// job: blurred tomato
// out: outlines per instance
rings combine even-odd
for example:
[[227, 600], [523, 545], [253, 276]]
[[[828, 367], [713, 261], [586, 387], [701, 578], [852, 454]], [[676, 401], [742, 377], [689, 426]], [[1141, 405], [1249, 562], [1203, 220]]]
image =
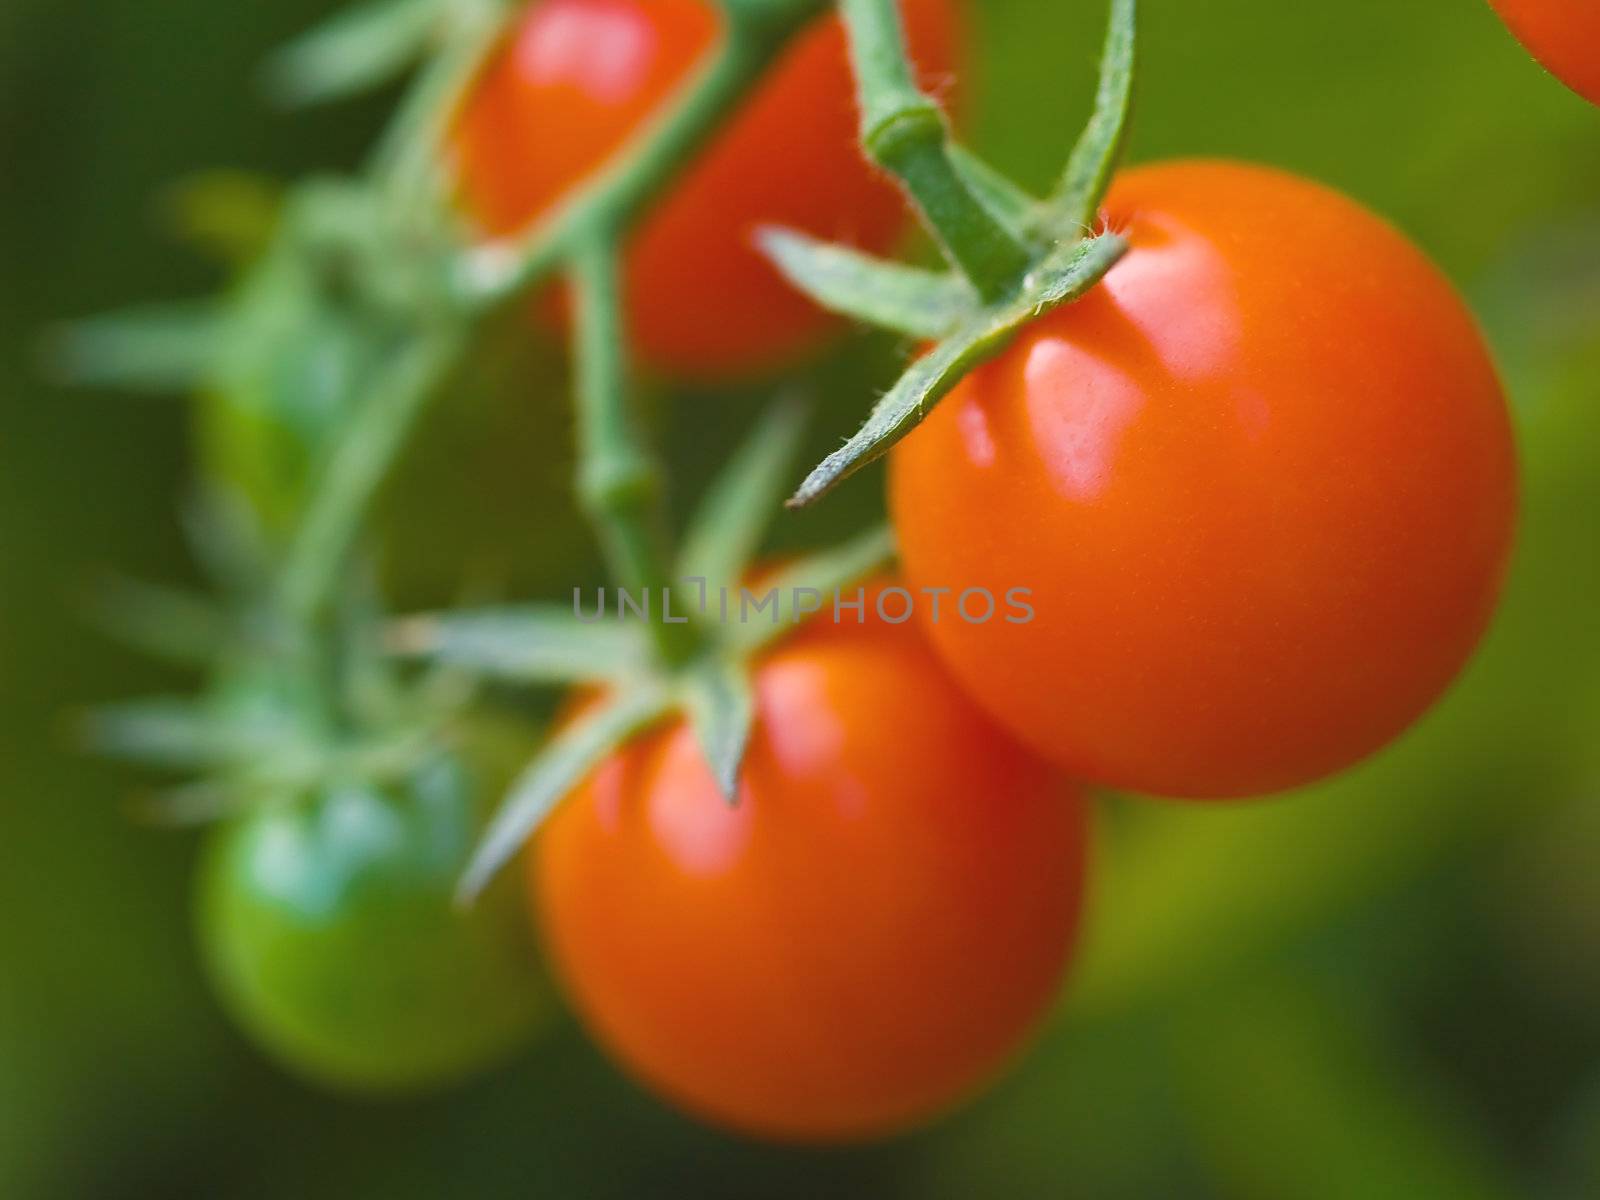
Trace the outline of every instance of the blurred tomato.
[[600, 1041], [643, 1080], [700, 1116], [763, 1136], [803, 1140], [851, 1139], [885, 1134], [931, 1117], [983, 1083], [1013, 1054], [1049, 1006], [1075, 936], [1084, 874], [1085, 807], [1079, 795], [992, 726], [951, 683], [910, 626], [829, 624], [821, 617], [757, 668], [757, 721], [734, 807], [719, 794], [694, 735], [684, 723], [658, 730], [619, 752], [564, 801], [535, 840], [529, 859], [532, 896], [550, 952], [577, 1010]]
[[[741, 374], [790, 359], [809, 347], [835, 322], [788, 286], [750, 244], [758, 225], [776, 223], [880, 252], [888, 248], [907, 225], [908, 213], [893, 183], [877, 174], [858, 149], [854, 91], [843, 27], [830, 16], [801, 34], [746, 103], [651, 212], [631, 243], [627, 261], [628, 328], [644, 359], [659, 367], [696, 378]], [[534, 224], [599, 170], [663, 109], [706, 57], [719, 36], [717, 9], [705, 0], [544, 0], [528, 5], [502, 50], [489, 64], [459, 114], [449, 145], [467, 206], [488, 235], [509, 235]], [[955, 0], [901, 0], [910, 46], [926, 86], [948, 92], [962, 49]]]

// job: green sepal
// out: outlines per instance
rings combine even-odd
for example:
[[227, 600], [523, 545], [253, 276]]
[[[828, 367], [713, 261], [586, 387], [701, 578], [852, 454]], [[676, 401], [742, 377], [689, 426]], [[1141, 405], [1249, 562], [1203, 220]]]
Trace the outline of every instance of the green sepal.
[[1132, 106], [1136, 65], [1137, 0], [1112, 0], [1110, 22], [1104, 46], [1094, 112], [1073, 150], [1061, 181], [1048, 203], [1057, 229], [1064, 236], [1090, 231], [1099, 206], [1109, 186], [1124, 147]]
[[283, 736], [277, 727], [253, 726], [222, 718], [203, 703], [180, 697], [155, 697], [101, 707], [88, 712], [82, 720], [81, 734], [86, 745], [97, 754], [165, 768], [195, 770], [220, 768], [274, 748]]
[[404, 618], [391, 624], [387, 641], [392, 652], [427, 659], [439, 665], [462, 669], [476, 677], [518, 682], [565, 684], [621, 679], [642, 674], [650, 663], [650, 646], [640, 627], [616, 621], [584, 621], [572, 610], [553, 605], [530, 605]]
[[734, 659], [718, 659], [704, 663], [688, 673], [683, 682], [684, 704], [697, 739], [723, 797], [731, 806], [737, 803], [739, 774], [755, 718], [755, 696], [750, 676], [744, 664]]
[[647, 684], [626, 690], [561, 732], [543, 749], [514, 782], [474, 853], [457, 889], [458, 901], [469, 904], [526, 842], [552, 810], [598, 764], [634, 736], [660, 720], [675, 707], [676, 699], [668, 688]]
[[784, 228], [764, 227], [757, 235], [758, 246], [793, 286], [825, 308], [861, 322], [920, 339], [946, 337], [981, 310], [980, 300], [971, 285], [958, 273], [929, 271], [886, 260]]
[[263, 801], [248, 789], [232, 785], [219, 778], [207, 777], [174, 787], [160, 789], [133, 799], [126, 806], [129, 817], [145, 824], [173, 827], [195, 827], [210, 824], [248, 811]]
[[771, 404], [752, 433], [712, 483], [687, 528], [677, 563], [677, 581], [702, 581], [708, 593], [734, 584], [759, 547], [773, 516], [784, 497], [786, 475], [792, 468], [804, 433], [808, 406], [795, 395]]
[[204, 577], [225, 600], [243, 605], [260, 599], [269, 585], [277, 564], [257, 515], [240, 489], [215, 481], [202, 484], [198, 495], [180, 511], [180, 519], [187, 542]]
[[[789, 634], [813, 612], [819, 615], [831, 612], [834, 598], [840, 590], [859, 583], [894, 559], [896, 549], [893, 532], [887, 525], [879, 525], [843, 543], [795, 561], [761, 581], [762, 595], [774, 590], [777, 596], [772, 618], [733, 624], [725, 641], [730, 651], [742, 655], [749, 655]], [[797, 601], [801, 593], [815, 593], [819, 607], [804, 610]]]
[[1078, 298], [1097, 283], [1127, 250], [1126, 241], [1111, 233], [1061, 246], [1030, 274], [1026, 285], [1017, 295], [987, 308], [916, 360], [873, 408], [865, 423], [850, 440], [813, 470], [788, 502], [790, 507], [802, 507], [814, 502], [854, 472], [883, 455], [904, 436], [975, 366], [1000, 351], [1022, 326], [1055, 307]]
[[217, 303], [205, 301], [144, 307], [85, 319], [60, 326], [49, 334], [42, 349], [46, 368], [64, 382], [80, 386], [113, 386], [143, 393], [178, 394], [195, 389], [210, 376], [221, 353], [223, 324]]
[[288, 107], [299, 107], [348, 97], [386, 84], [416, 64], [439, 29], [446, 7], [440, 0], [373, 0], [342, 10], [277, 50], [266, 62], [263, 72], [265, 88], [276, 102]]
[[160, 660], [183, 665], [209, 665], [236, 638], [238, 623], [224, 607], [205, 596], [119, 576], [97, 579], [82, 603], [87, 619], [100, 631], [115, 640]]

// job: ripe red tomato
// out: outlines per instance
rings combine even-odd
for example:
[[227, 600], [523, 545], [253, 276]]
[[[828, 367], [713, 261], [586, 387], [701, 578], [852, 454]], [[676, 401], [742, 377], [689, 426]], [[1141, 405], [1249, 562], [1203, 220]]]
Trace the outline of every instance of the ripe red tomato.
[[1030, 325], [1004, 353], [969, 376], [891, 456], [891, 507], [907, 577], [916, 587], [1031, 589], [1032, 622], [942, 620], [925, 625], [943, 659], [976, 698], [1016, 734], [1074, 776], [1132, 790], [1190, 798], [1272, 793], [1348, 766], [1395, 737], [1431, 705], [1467, 659], [1491, 616], [1513, 537], [1516, 467], [1502, 388], [1472, 318], [1439, 272], [1393, 228], [1333, 191], [1273, 170], [1220, 162], [1180, 162], [1127, 172], [1109, 195], [1107, 222], [1130, 235], [1132, 251], [1089, 296]]
[[[788, 286], [750, 244], [752, 232], [761, 223], [778, 223], [879, 252], [889, 249], [906, 224], [907, 211], [894, 186], [870, 166], [857, 147], [857, 119], [843, 27], [833, 15], [804, 31], [745, 105], [668, 192], [637, 233], [627, 255], [629, 330], [647, 362], [684, 375], [719, 377], [765, 367], [805, 351], [831, 324], [830, 318]], [[450, 145], [467, 207], [486, 232], [499, 236], [526, 228], [599, 168], [679, 89], [719, 36], [718, 16], [708, 0], [544, 0], [529, 5], [509, 38], [471, 91], [455, 123]], [[901, 0], [910, 45], [927, 87], [947, 91], [959, 48], [956, 0]]]
[[1593, 0], [1490, 0], [1509, 28], [1539, 62], [1571, 89], [1592, 103], [1600, 104], [1600, 5]]
[[529, 853], [532, 897], [548, 950], [578, 1012], [600, 1041], [641, 1079], [703, 1118], [786, 1141], [848, 1139], [890, 1132], [943, 1109], [997, 1070], [1048, 1006], [1077, 926], [1084, 864], [1085, 809], [1078, 795], [1002, 733], [950, 682], [912, 626], [854, 625], [848, 612], [841, 627], [825, 615], [757, 667], [758, 717], [735, 808], [720, 797], [691, 732], [680, 723], [643, 738], [601, 766], [552, 816]]

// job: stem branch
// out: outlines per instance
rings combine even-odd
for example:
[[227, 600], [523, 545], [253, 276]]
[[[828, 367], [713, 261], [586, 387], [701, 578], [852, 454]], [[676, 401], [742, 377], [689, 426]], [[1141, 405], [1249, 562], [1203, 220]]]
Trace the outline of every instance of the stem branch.
[[490, 244], [470, 251], [459, 265], [455, 286], [469, 303], [492, 304], [518, 294], [559, 268], [580, 245], [601, 236], [617, 237], [690, 161], [806, 21], [824, 10], [824, 0], [721, 0], [726, 27], [719, 45], [660, 116], [648, 124], [613, 163], [520, 239]]
[[658, 650], [668, 664], [682, 664], [698, 649], [698, 638], [690, 623], [668, 623], [665, 618], [672, 581], [660, 507], [661, 473], [643, 438], [629, 404], [618, 247], [615, 237], [595, 237], [574, 249], [570, 276], [577, 306], [573, 349], [577, 372], [578, 488], [580, 503], [594, 525], [613, 577], [621, 587], [653, 599], [663, 611], [648, 623]]
[[281, 580], [281, 600], [286, 611], [301, 620], [310, 623], [323, 611], [344, 569], [367, 512], [445, 372], [457, 358], [463, 344], [463, 332], [451, 321], [405, 342], [350, 419], [319, 474], [317, 484], [290, 548]]
[[941, 110], [915, 83], [895, 0], [838, 0], [849, 31], [852, 60], [859, 90], [862, 145], [868, 156], [895, 175], [950, 258], [986, 300], [999, 299], [1030, 268], [1034, 256], [968, 186], [951, 161], [949, 128]]

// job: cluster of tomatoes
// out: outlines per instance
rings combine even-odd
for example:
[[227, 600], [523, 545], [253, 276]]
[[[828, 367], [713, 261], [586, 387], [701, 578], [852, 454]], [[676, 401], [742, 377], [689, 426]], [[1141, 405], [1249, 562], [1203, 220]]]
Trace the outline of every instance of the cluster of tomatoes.
[[[726, 804], [687, 725], [659, 725], [614, 754], [560, 805], [529, 847], [528, 884], [536, 926], [567, 996], [594, 1035], [640, 1078], [695, 1113], [760, 1135], [804, 1139], [864, 1137], [903, 1127], [946, 1107], [996, 1070], [1045, 1016], [1074, 942], [1086, 880], [1087, 784], [1193, 800], [1254, 796], [1299, 786], [1349, 766], [1391, 741], [1428, 709], [1465, 663], [1490, 619], [1513, 539], [1517, 479], [1504, 395], [1473, 319], [1440, 273], [1395, 229], [1334, 191], [1272, 169], [1195, 160], [1130, 169], [1111, 189], [1101, 219], [1129, 239], [1129, 253], [1086, 298], [1045, 315], [973, 373], [891, 455], [888, 497], [906, 588], [1029, 592], [1028, 623], [875, 619], [811, 620], [755, 664], [757, 716], [735, 806]], [[830, 16], [805, 33], [635, 233], [626, 255], [627, 326], [641, 359], [662, 372], [712, 378], [774, 369], [812, 347], [831, 320], [787, 287], [749, 241], [756, 226], [773, 223], [884, 252], [905, 228], [903, 201], [860, 155], [844, 31]], [[465, 209], [489, 236], [524, 230], [606, 162], [689, 76], [719, 34], [707, 0], [543, 0], [530, 6], [478, 77], [448, 139]], [[1587, 95], [1597, 93], [1595, 20], [1582, 7], [1504, 2], [1507, 18]], [[949, 93], [964, 46], [956, 0], [902, 0], [909, 45], [929, 90]], [[460, 1016], [411, 1008], [422, 1045]], [[372, 821], [357, 795], [327, 820]], [[540, 302], [541, 320], [566, 320], [555, 295]]]

